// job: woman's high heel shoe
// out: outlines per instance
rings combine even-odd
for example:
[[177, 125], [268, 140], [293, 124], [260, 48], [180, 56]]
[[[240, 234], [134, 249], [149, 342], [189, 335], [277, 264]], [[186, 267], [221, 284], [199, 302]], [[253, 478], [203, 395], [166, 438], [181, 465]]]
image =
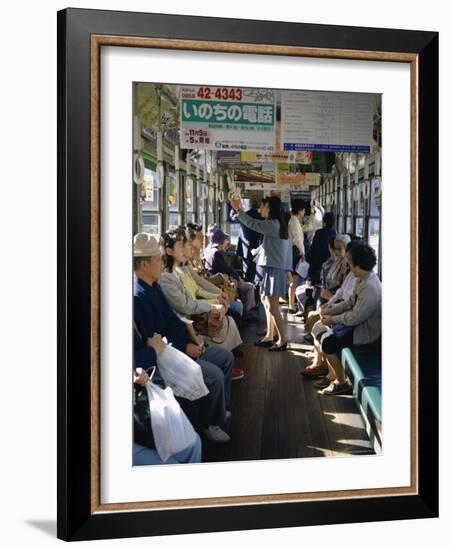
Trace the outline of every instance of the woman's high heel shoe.
[[287, 341], [285, 344], [281, 345], [279, 345], [275, 344], [270, 347], [269, 347], [268, 351], [272, 352], [285, 351], [287, 350]]

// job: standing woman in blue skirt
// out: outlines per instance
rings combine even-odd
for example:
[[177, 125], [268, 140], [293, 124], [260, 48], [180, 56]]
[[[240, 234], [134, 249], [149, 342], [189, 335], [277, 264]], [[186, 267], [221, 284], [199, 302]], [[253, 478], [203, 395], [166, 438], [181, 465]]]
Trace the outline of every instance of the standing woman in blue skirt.
[[[260, 211], [263, 220], [257, 220], [247, 215], [242, 209], [241, 201], [238, 197], [231, 200], [232, 207], [238, 214], [237, 218], [240, 223], [253, 230], [263, 235], [262, 249], [258, 257], [257, 265], [263, 268], [263, 279], [261, 287], [262, 301], [265, 308], [267, 320], [267, 328], [266, 335], [254, 345], [268, 347], [270, 351], [285, 351], [287, 347], [286, 331], [279, 304], [279, 298], [287, 295], [287, 272], [292, 269], [292, 243], [289, 237], [287, 225], [281, 207], [281, 200], [277, 197], [267, 197], [262, 200]], [[274, 334], [275, 328], [278, 334], [278, 343], [274, 344]]]

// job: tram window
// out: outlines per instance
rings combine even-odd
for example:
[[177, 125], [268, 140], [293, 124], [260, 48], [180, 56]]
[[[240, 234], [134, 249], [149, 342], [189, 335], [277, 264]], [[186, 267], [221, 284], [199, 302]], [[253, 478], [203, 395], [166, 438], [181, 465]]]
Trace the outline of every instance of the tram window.
[[373, 216], [378, 216], [380, 215], [378, 198], [376, 196], [377, 193], [380, 188], [381, 184], [380, 180], [374, 178], [371, 182], [370, 208], [370, 215]]
[[365, 199], [361, 197], [359, 197], [357, 203], [356, 201], [356, 206], [355, 210], [356, 210], [355, 214], [358, 216], [364, 216], [365, 214]]
[[[379, 248], [379, 240], [380, 222], [379, 218], [369, 218], [368, 239], [368, 243], [375, 251], [378, 260]], [[377, 266], [374, 269], [375, 273], [377, 270]]]
[[343, 188], [342, 190], [341, 188], [339, 191], [339, 213], [341, 216], [345, 214], [345, 206], [344, 197], [345, 197]]
[[171, 212], [179, 210], [179, 191], [176, 178], [174, 173], [169, 173], [168, 182], [168, 194], [167, 194], [169, 209]]
[[180, 219], [180, 215], [177, 211], [177, 213], [169, 213], [169, 229], [171, 229], [175, 228], [180, 225], [181, 221]]
[[186, 215], [186, 223], [194, 223], [195, 219], [194, 217], [194, 213], [192, 212], [187, 212]]
[[346, 212], [348, 215], [352, 215], [353, 211], [353, 198], [351, 198], [350, 201], [347, 199], [346, 206]]
[[141, 197], [142, 231], [159, 236], [161, 229], [161, 217], [159, 211], [159, 191], [157, 183], [157, 176], [155, 171], [145, 168], [144, 177], [144, 182], [142, 186]]
[[191, 177], [187, 177], [185, 180], [185, 190], [186, 212], [189, 213], [193, 213], [194, 209], [194, 186], [193, 181]]
[[156, 213], [151, 213], [144, 211], [142, 213], [142, 231], [150, 234], [159, 236], [161, 232], [160, 223], [160, 215]]
[[347, 216], [346, 219], [346, 227], [345, 229], [346, 233], [353, 233], [353, 229], [352, 218], [351, 216]]
[[143, 210], [159, 211], [159, 195], [157, 183], [157, 178], [156, 173], [152, 170], [145, 168], [143, 189], [145, 193], [143, 200]]
[[338, 225], [338, 230], [340, 234], [345, 233], [345, 216], [341, 215], [339, 216]]
[[355, 220], [355, 232], [356, 236], [363, 238], [364, 236], [364, 218], [362, 217], [357, 217]]
[[230, 241], [232, 245], [237, 246], [240, 229], [240, 224], [238, 223], [230, 223]]

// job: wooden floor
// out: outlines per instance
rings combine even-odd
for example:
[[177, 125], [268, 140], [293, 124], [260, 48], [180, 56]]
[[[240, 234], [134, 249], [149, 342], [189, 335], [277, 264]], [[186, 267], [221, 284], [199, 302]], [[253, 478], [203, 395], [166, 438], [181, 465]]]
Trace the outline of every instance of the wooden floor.
[[[287, 352], [270, 353], [264, 348], [254, 346], [253, 342], [257, 339], [256, 332], [264, 327], [264, 323], [248, 325], [241, 333], [245, 343], [240, 348], [246, 355], [236, 361], [236, 365], [244, 369], [245, 375], [244, 379], [232, 383], [231, 418], [225, 428], [231, 437], [231, 443], [219, 445], [204, 441], [204, 461], [209, 462], [329, 456], [342, 456], [360, 454], [374, 454], [373, 449], [352, 395], [321, 396], [313, 385], [313, 380], [305, 379], [300, 373], [308, 362], [304, 354], [313, 347], [297, 343], [303, 341], [303, 324], [283, 307], [282, 311], [287, 321], [289, 348]], [[261, 308], [260, 317], [265, 318]]]

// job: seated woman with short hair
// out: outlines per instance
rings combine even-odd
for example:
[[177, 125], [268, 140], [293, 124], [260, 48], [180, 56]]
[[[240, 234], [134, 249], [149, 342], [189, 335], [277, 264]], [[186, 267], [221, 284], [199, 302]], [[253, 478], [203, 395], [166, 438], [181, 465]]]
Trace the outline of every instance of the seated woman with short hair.
[[381, 304], [382, 298], [381, 283], [377, 275], [372, 271], [377, 262], [375, 251], [368, 245], [364, 243], [358, 243], [349, 250], [349, 267], [357, 279], [352, 295], [348, 299], [336, 304], [322, 308], [321, 313], [321, 320], [314, 325], [312, 332], [317, 352], [318, 362], [304, 370], [303, 373], [312, 376], [319, 376], [328, 372], [326, 378], [316, 385], [323, 388], [322, 393], [328, 395], [343, 393], [352, 388], [346, 379], [345, 371], [340, 360], [340, 352], [343, 348], [353, 345], [378, 345], [381, 337]]

